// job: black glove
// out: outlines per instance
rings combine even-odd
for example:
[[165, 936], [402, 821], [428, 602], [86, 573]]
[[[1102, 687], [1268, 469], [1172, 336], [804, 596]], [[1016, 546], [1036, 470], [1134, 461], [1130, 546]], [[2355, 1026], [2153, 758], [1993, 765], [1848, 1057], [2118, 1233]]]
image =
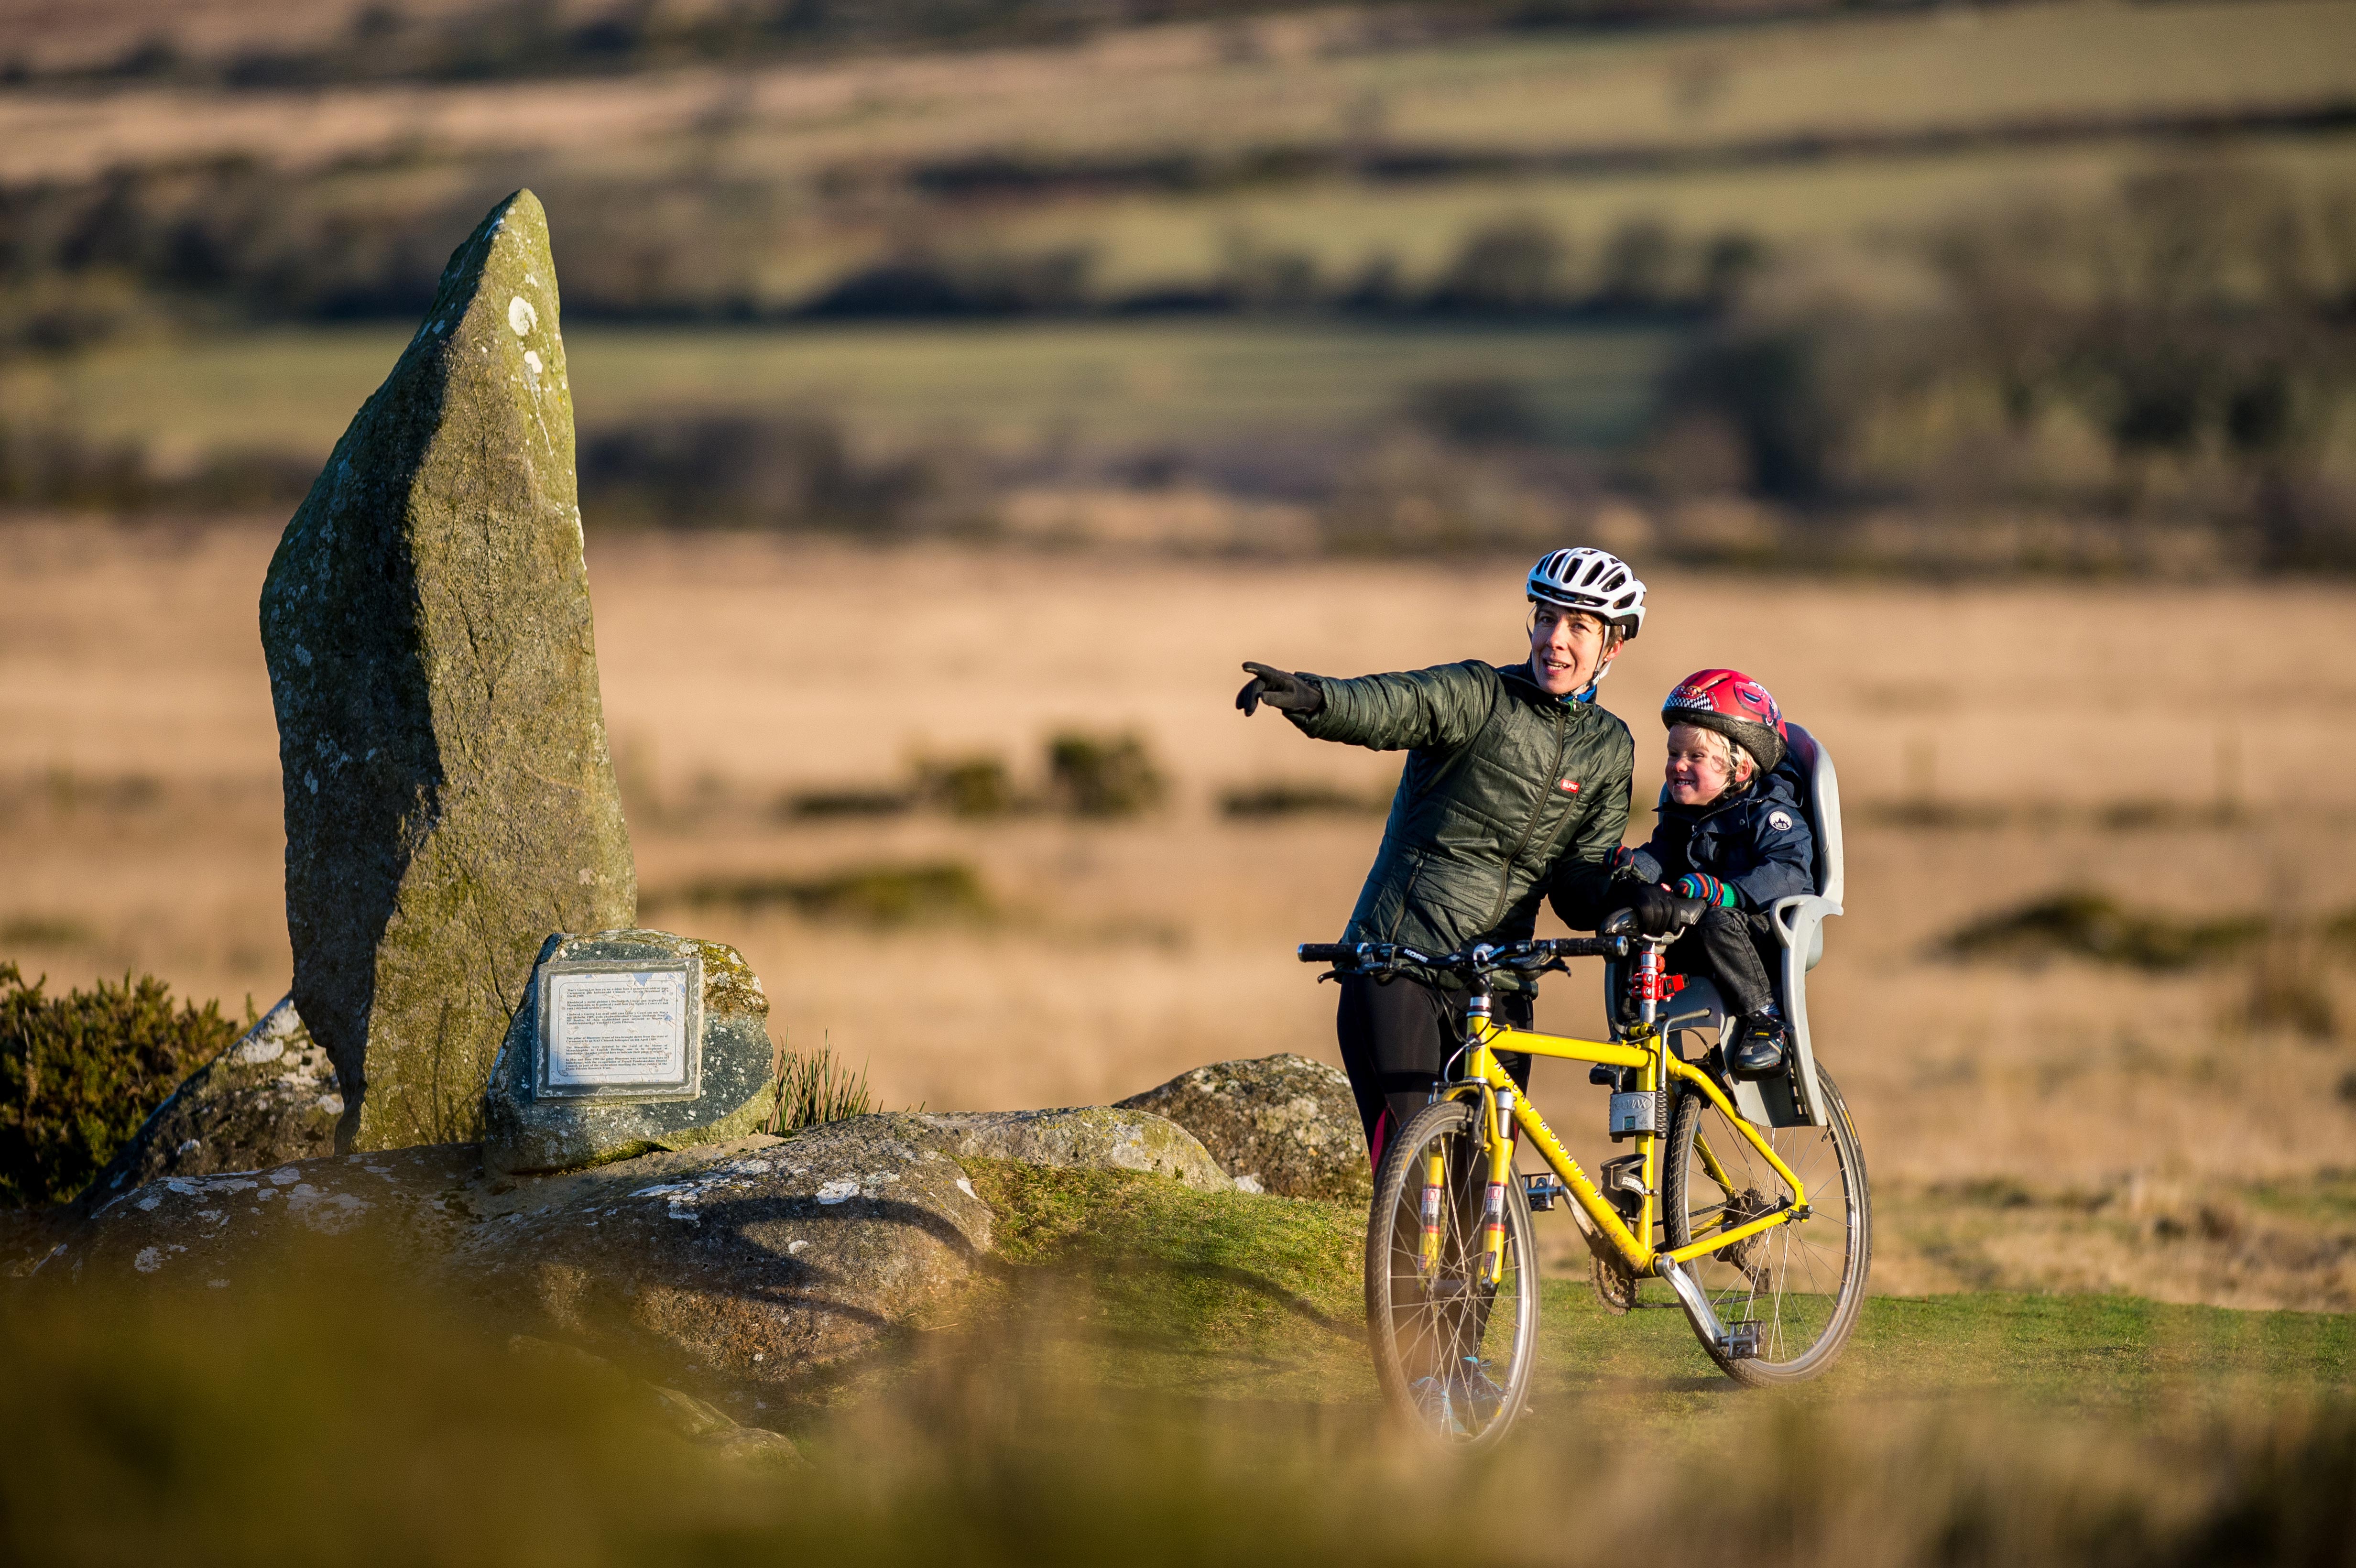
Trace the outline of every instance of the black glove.
[[1697, 923], [1708, 907], [1701, 899], [1680, 897], [1654, 883], [1635, 883], [1628, 890], [1629, 908], [1633, 912], [1639, 931], [1651, 937], [1674, 934]]
[[1241, 667], [1254, 675], [1237, 695], [1236, 707], [1248, 718], [1262, 701], [1281, 712], [1312, 715], [1325, 705], [1321, 687], [1312, 679], [1248, 660]]

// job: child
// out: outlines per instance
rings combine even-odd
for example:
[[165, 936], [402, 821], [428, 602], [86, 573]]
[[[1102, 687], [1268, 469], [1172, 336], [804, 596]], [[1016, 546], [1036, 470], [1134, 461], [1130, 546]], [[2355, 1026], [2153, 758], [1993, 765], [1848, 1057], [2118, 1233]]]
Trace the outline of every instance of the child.
[[1665, 777], [1655, 833], [1644, 848], [1620, 850], [1615, 874], [1639, 882], [1638, 908], [1658, 901], [1654, 888], [1709, 905], [1701, 921], [1668, 950], [1670, 968], [1710, 977], [1736, 1019], [1726, 1064], [1737, 1077], [1760, 1078], [1783, 1070], [1789, 1035], [1775, 1001], [1765, 957], [1777, 950], [1768, 910], [1782, 898], [1815, 892], [1812, 832], [1799, 803], [1800, 779], [1785, 763], [1787, 737], [1778, 705], [1763, 687], [1737, 670], [1709, 669], [1693, 674], [1671, 691], [1661, 712], [1668, 731]]

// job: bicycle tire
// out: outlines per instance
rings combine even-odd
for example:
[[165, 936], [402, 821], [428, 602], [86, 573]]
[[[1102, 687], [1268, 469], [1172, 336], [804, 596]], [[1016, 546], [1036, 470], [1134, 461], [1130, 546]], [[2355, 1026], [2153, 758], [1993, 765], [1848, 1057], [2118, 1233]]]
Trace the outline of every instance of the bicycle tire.
[[[1870, 1264], [1871, 1229], [1869, 1184], [1854, 1126], [1832, 1078], [1819, 1064], [1816, 1076], [1828, 1125], [1762, 1129], [1780, 1156], [1807, 1187], [1813, 1216], [1691, 1261], [1687, 1266], [1730, 1331], [1744, 1321], [1758, 1323], [1758, 1355], [1737, 1358], [1704, 1339], [1704, 1347], [1726, 1375], [1751, 1387], [1798, 1382], [1820, 1375], [1838, 1358], [1860, 1316]], [[1724, 1141], [1741, 1161], [1741, 1169], [1721, 1156], [1719, 1168], [1744, 1186], [1740, 1192], [1716, 1180], [1696, 1156], [1697, 1139], [1715, 1152], [1708, 1126], [1726, 1122], [1724, 1114], [1698, 1091], [1682, 1094], [1672, 1128], [1663, 1197], [1669, 1248], [1688, 1245], [1704, 1216], [1732, 1214], [1738, 1221], [1767, 1211], [1784, 1185], [1755, 1150], [1727, 1126]]]
[[[1452, 1448], [1479, 1450], [1499, 1441], [1522, 1412], [1534, 1373], [1539, 1287], [1533, 1225], [1521, 1181], [1505, 1183], [1505, 1267], [1495, 1287], [1478, 1282], [1480, 1193], [1486, 1184], [1486, 1152], [1481, 1146], [1478, 1104], [1459, 1100], [1435, 1103], [1418, 1115], [1388, 1149], [1376, 1177], [1365, 1245], [1365, 1294], [1370, 1349], [1387, 1405], [1403, 1422]], [[1444, 1229], [1437, 1270], [1428, 1277], [1419, 1265], [1424, 1157], [1437, 1145], [1451, 1179], [1438, 1206]]]

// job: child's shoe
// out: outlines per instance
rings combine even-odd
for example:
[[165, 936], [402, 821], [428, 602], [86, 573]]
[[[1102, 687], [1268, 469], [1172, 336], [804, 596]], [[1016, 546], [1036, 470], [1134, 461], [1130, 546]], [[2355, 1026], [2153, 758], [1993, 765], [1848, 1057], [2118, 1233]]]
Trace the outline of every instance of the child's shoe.
[[1726, 1059], [1730, 1072], [1738, 1078], [1754, 1080], [1771, 1076], [1783, 1069], [1789, 1054], [1789, 1029], [1772, 1003], [1766, 1009], [1739, 1019], [1734, 1040]]

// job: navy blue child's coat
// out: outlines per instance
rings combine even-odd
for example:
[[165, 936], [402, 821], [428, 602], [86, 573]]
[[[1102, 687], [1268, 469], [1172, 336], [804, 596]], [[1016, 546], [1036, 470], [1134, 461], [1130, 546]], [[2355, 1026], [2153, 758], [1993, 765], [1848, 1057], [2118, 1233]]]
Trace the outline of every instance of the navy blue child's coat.
[[1627, 869], [1647, 882], [1671, 883], [1690, 871], [1714, 878], [1736, 891], [1736, 908], [1762, 913], [1781, 899], [1815, 892], [1813, 833], [1799, 801], [1803, 783], [1789, 759], [1773, 773], [1701, 807], [1680, 806], [1661, 796], [1656, 828], [1650, 840], [1630, 856]]

